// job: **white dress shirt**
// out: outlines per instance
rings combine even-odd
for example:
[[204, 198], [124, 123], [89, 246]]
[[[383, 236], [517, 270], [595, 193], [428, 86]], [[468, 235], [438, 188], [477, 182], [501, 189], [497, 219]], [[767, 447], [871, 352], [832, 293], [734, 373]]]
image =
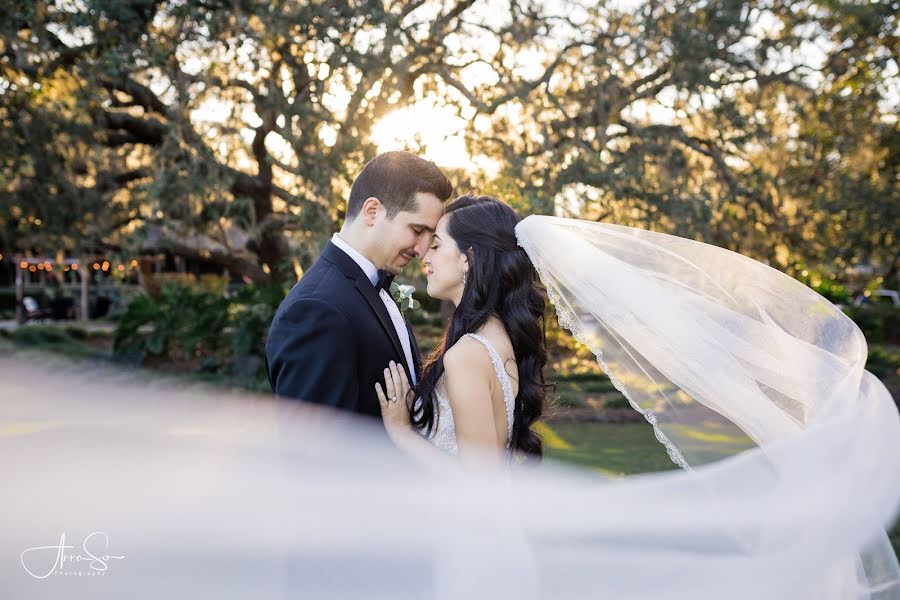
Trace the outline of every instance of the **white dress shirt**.
[[[387, 310], [399, 338], [412, 379], [411, 384], [416, 384], [416, 374], [411, 351], [411, 345], [407, 329], [402, 315], [397, 305], [386, 290], [380, 289], [379, 295]], [[378, 269], [373, 263], [353, 248], [336, 233], [331, 238], [332, 243], [344, 252], [359, 265], [371, 282], [374, 287], [378, 280]]]

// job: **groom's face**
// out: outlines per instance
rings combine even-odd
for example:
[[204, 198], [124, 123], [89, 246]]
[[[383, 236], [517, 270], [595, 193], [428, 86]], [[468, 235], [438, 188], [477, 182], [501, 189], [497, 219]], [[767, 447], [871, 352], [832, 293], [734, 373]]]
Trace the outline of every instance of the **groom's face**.
[[401, 211], [390, 219], [384, 214], [377, 226], [377, 234], [380, 241], [379, 246], [383, 252], [381, 258], [382, 268], [393, 273], [398, 273], [414, 258], [422, 258], [430, 246], [435, 229], [444, 209], [444, 203], [436, 196], [429, 193], [416, 193], [416, 208], [412, 211]]

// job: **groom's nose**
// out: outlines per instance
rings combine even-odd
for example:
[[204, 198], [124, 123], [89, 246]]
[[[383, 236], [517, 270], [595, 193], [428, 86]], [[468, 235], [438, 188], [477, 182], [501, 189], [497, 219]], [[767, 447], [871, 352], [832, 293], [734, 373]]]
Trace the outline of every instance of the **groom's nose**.
[[418, 241], [414, 247], [414, 251], [417, 258], [420, 259], [424, 256], [427, 251], [430, 244], [427, 238], [418, 240]]

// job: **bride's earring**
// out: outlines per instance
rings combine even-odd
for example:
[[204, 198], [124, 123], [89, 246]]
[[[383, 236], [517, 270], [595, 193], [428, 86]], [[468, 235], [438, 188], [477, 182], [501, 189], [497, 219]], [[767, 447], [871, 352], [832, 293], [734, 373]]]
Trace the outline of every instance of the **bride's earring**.
[[467, 280], [467, 271], [464, 271], [463, 274], [463, 278], [462, 283], [463, 281], [463, 286], [465, 287]]

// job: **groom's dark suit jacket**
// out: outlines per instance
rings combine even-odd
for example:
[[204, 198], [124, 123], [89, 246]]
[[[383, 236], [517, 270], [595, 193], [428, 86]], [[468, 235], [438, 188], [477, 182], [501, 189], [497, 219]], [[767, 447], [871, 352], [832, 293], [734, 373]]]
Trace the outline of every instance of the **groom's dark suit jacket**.
[[[389, 314], [377, 290], [357, 263], [333, 243], [329, 241], [322, 254], [285, 297], [276, 313], [270, 328], [266, 344], [266, 368], [273, 391], [279, 395], [325, 405], [365, 415], [380, 417], [380, 407], [374, 385], [379, 382], [384, 386], [383, 370], [393, 360], [408, 370], [401, 344]], [[406, 321], [417, 378], [421, 376], [421, 359], [411, 327]]]

